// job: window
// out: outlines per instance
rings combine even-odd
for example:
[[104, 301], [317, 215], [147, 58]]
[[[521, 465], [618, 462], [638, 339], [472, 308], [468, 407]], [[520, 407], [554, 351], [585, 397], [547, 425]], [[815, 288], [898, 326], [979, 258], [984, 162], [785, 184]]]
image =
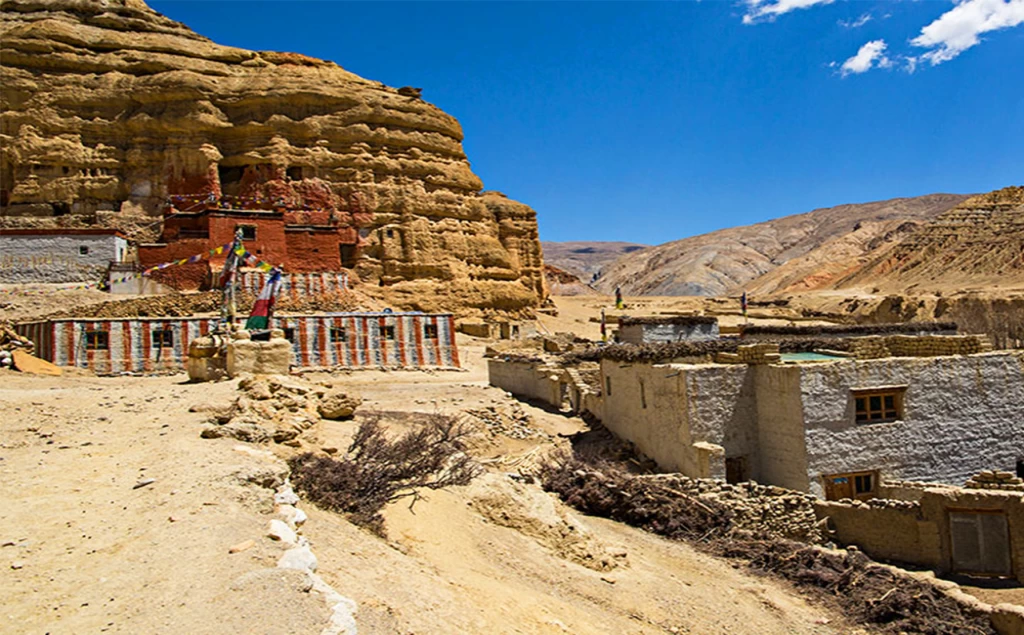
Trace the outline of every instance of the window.
[[608, 376], [606, 376], [605, 381], [605, 396], [611, 396], [612, 392], [611, 378]]
[[855, 422], [860, 423], [879, 423], [896, 421], [903, 418], [903, 395], [906, 389], [867, 390], [854, 391], [855, 409]]
[[395, 340], [395, 326], [382, 326], [381, 329], [381, 338], [384, 340]]
[[157, 349], [166, 348], [173, 348], [173, 331], [169, 329], [160, 329], [151, 331], [152, 347]]
[[334, 343], [339, 342], [347, 342], [347, 330], [343, 327], [331, 327], [330, 332], [330, 341]]
[[109, 350], [109, 333], [102, 331], [87, 331], [85, 334], [85, 344], [86, 350]]
[[639, 383], [640, 393], [640, 397], [642, 409], [647, 409], [647, 402], [645, 392], [645, 384], [641, 379]]
[[427, 339], [438, 339], [438, 329], [437, 325], [433, 324], [424, 325], [424, 337]]
[[257, 228], [255, 225], [238, 225], [237, 228], [241, 230], [241, 234], [242, 240], [247, 241], [251, 241], [256, 240], [256, 236]]
[[295, 332], [294, 328], [284, 328], [283, 330], [285, 339], [291, 342], [294, 342], [295, 336]]
[[877, 497], [878, 473], [875, 471], [866, 471], [853, 473], [827, 475], [823, 477], [825, 488], [826, 500], [854, 499], [865, 500]]
[[88, 255], [90, 251], [89, 247], [87, 246], [81, 245], [83, 246], [79, 246], [79, 254], [82, 255]]
[[340, 254], [341, 266], [348, 269], [353, 268], [356, 264], [357, 258], [356, 245], [352, 244], [339, 244], [339, 250]]
[[873, 481], [873, 474], [863, 474], [861, 475], [854, 475], [853, 479], [854, 481], [854, 493], [858, 495], [865, 494], [869, 494], [874, 492]]

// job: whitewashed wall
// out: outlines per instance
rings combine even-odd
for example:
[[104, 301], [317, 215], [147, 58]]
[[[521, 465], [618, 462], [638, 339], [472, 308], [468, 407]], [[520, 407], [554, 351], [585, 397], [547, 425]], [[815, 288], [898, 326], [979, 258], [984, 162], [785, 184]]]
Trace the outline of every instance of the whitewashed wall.
[[[97, 281], [105, 275], [110, 261], [123, 261], [127, 251], [127, 243], [124, 239], [114, 235], [68, 234], [64, 235], [38, 235], [0, 234], [0, 283], [52, 283]], [[80, 254], [80, 247], [87, 247], [89, 254]]]

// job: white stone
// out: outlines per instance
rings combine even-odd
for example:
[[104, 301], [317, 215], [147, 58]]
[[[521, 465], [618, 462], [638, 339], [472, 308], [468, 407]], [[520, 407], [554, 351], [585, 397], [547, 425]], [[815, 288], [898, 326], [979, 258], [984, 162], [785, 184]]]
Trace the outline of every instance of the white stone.
[[268, 536], [272, 539], [280, 541], [289, 544], [295, 544], [297, 541], [297, 535], [294, 530], [281, 520], [274, 519], [269, 522]]
[[278, 567], [288, 569], [293, 569], [312, 572], [316, 570], [318, 565], [317, 559], [308, 546], [302, 546], [289, 549], [282, 555], [278, 562]]
[[289, 485], [284, 485], [275, 495], [274, 500], [276, 504], [283, 505], [294, 505], [298, 503], [300, 499], [295, 493]]

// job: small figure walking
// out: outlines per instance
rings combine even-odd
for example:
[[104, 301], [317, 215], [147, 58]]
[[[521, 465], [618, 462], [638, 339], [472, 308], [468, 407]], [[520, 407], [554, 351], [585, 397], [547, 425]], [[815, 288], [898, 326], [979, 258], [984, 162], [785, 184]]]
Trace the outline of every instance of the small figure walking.
[[620, 286], [615, 288], [615, 303], [616, 309], [623, 309], [624, 305]]

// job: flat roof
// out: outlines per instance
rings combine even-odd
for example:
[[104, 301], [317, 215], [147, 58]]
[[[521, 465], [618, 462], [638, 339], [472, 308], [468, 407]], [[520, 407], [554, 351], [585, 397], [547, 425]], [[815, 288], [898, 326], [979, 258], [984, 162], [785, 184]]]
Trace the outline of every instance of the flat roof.
[[13, 235], [25, 236], [38, 235], [52, 236], [55, 235], [112, 235], [124, 238], [126, 237], [119, 230], [112, 228], [0, 228], [0, 236]]

